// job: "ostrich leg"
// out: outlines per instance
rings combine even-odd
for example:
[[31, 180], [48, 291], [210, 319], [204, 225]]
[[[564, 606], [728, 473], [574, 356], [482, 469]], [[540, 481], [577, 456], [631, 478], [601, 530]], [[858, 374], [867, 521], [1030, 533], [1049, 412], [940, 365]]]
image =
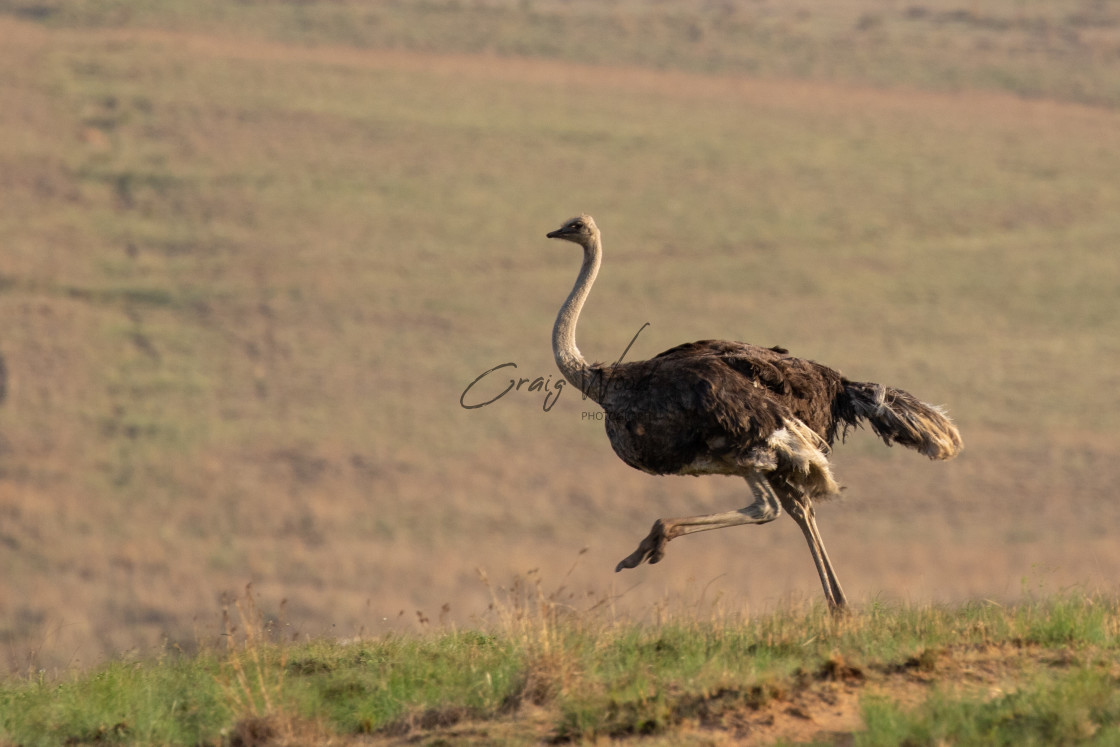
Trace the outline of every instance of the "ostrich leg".
[[616, 572], [635, 567], [646, 561], [652, 564], [659, 562], [664, 555], [665, 545], [672, 539], [686, 534], [747, 524], [765, 524], [781, 516], [782, 507], [778, 496], [766, 478], [752, 473], [745, 478], [755, 497], [753, 503], [739, 510], [687, 517], [658, 519], [647, 536], [640, 544], [636, 551], [619, 562], [616, 567]]
[[782, 503], [787, 511], [803, 531], [807, 541], [830, 607], [835, 612], [841, 612], [846, 609], [847, 601], [828, 556], [815, 521], [815, 512], [808, 496], [794, 494], [783, 489], [782, 496]]

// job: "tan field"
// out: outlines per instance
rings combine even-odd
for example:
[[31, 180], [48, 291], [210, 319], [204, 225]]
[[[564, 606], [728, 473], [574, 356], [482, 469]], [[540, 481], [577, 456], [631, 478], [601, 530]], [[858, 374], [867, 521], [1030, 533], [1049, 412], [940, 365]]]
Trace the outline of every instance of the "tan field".
[[[853, 603], [1006, 600], [1063, 590], [1117, 592], [1120, 456], [1120, 166], [1119, 17], [1073, 21], [1077, 2], [1037, 29], [1022, 4], [999, 6], [989, 26], [938, 2], [870, 14], [854, 1], [831, 15], [760, 15], [757, 27], [814, 45], [838, 22], [855, 51], [833, 70], [758, 47], [758, 66], [712, 3], [687, 11], [701, 33], [694, 55], [656, 57], [675, 43], [655, 2], [612, 5], [618, 48], [598, 56], [546, 45], [540, 30], [550, 13], [567, 28], [595, 7], [541, 3], [536, 14], [502, 3], [432, 5], [430, 39], [400, 35], [418, 12], [389, 2], [367, 17], [359, 3], [307, 3], [305, 25], [271, 24], [266, 2], [221, 15], [124, 13], [102, 20], [0, 7], [0, 355], [6, 372], [0, 420], [0, 640], [10, 671], [87, 666], [112, 655], [217, 641], [223, 601], [251, 582], [265, 608], [302, 637], [486, 624], [490, 594], [478, 571], [500, 586], [531, 573], [577, 609], [606, 604], [620, 618], [759, 612], [823, 599], [807, 547], [792, 520], [679, 539], [660, 565], [613, 573], [658, 517], [740, 508], [750, 501], [742, 480], [644, 476], [613, 456], [595, 407], [569, 388], [556, 397], [550, 326], [579, 269], [578, 248], [543, 236], [573, 214], [591, 212], [604, 232], [604, 266], [580, 324], [579, 346], [590, 359], [615, 360], [644, 325], [626, 358], [643, 359], [686, 340], [721, 338], [773, 345], [948, 407], [967, 445], [959, 459], [940, 464], [858, 432], [836, 448], [834, 463], [845, 497], [818, 507], [822, 535]], [[484, 407], [464, 409], [459, 400], [479, 374], [508, 362], [467, 393], [468, 405], [494, 397], [512, 376], [535, 380]], [[455, 17], [493, 28], [494, 48], [453, 35]], [[1083, 58], [1055, 65], [1069, 28], [1078, 31]]]

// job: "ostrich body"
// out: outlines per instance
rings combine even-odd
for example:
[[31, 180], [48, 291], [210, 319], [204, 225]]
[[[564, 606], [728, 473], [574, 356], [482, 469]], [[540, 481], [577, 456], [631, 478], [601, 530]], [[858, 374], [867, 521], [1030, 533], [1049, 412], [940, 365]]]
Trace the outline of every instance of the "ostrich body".
[[610, 364], [588, 363], [575, 345], [576, 322], [601, 264], [601, 235], [592, 217], [584, 215], [572, 219], [546, 237], [564, 239], [583, 246], [583, 262], [575, 286], [559, 311], [553, 333], [553, 348], [557, 364], [566, 379], [605, 410], [607, 434], [617, 455], [630, 466], [651, 474], [740, 475], [747, 481], [754, 502], [738, 510], [699, 516], [658, 519], [636, 551], [618, 563], [616, 571], [662, 560], [668, 541], [693, 532], [774, 521], [785, 509], [803, 531], [831, 609], [844, 609], [847, 600], [830, 562], [816, 524], [813, 501], [840, 493], [827, 459], [834, 439], [865, 420], [887, 445], [897, 442], [934, 459], [950, 459], [963, 448], [959, 433], [939, 408], [923, 403], [904, 391], [878, 384], [850, 381], [831, 368], [789, 355], [783, 347], [765, 348], [738, 342], [707, 340], [682, 344], [645, 361]]

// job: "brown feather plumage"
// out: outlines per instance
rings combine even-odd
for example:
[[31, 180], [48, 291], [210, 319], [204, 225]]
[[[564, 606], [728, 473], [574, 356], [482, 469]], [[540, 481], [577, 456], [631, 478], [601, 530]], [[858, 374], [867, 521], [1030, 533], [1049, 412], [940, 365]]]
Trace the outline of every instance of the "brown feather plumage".
[[678, 474], [705, 455], [727, 463], [730, 474], [738, 461], [766, 445], [767, 439], [789, 419], [798, 419], [829, 443], [834, 433], [833, 402], [843, 389], [841, 374], [829, 368], [770, 349], [742, 343], [707, 340], [677, 346], [647, 361], [627, 363], [602, 368], [600, 404], [606, 412], [607, 433], [617, 454], [630, 466], [655, 474]]

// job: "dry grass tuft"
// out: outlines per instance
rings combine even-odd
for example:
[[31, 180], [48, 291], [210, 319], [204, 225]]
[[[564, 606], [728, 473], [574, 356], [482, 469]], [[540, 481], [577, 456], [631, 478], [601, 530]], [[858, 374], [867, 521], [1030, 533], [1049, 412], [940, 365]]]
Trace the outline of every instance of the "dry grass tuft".
[[232, 613], [229, 599], [223, 608], [226, 651], [220, 669], [219, 682], [238, 720], [229, 737], [231, 747], [259, 747], [297, 744], [298, 721], [294, 717], [294, 707], [284, 695], [284, 682], [287, 669], [287, 647], [276, 631], [283, 628], [267, 621], [258, 606], [251, 583], [246, 585], [242, 595], [232, 599]]
[[490, 596], [489, 610], [494, 616], [499, 633], [515, 643], [524, 654], [523, 684], [515, 695], [507, 700], [506, 708], [516, 709], [523, 701], [537, 705], [543, 705], [579, 687], [584, 679], [578, 657], [573, 657], [565, 644], [575, 638], [584, 636], [589, 628], [602, 624], [596, 612], [602, 603], [591, 604], [590, 609], [578, 610], [572, 606], [574, 595], [563, 586], [546, 594], [539, 570], [535, 569], [515, 578], [509, 587], [494, 586], [484, 570], [478, 569], [479, 577]]

